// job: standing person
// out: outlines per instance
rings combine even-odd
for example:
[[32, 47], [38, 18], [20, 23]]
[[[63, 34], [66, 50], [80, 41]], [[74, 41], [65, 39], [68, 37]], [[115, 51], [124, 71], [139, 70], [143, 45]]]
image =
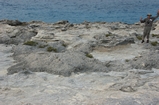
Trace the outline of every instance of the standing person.
[[152, 16], [151, 14], [147, 14], [147, 18], [146, 18], [143, 20], [141, 16], [140, 21], [141, 23], [145, 23], [144, 32], [143, 33], [142, 42], [140, 43], [143, 43], [146, 36], [147, 38], [147, 43], [149, 43], [149, 37], [152, 25], [154, 20], [159, 17], [159, 11], [158, 9], [157, 16], [153, 17]]

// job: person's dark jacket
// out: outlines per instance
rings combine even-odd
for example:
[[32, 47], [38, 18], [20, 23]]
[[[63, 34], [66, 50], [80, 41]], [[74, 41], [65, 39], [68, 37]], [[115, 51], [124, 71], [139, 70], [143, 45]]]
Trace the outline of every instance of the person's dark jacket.
[[145, 20], [140, 20], [141, 23], [145, 23], [146, 28], [147, 27], [151, 27], [153, 23], [154, 20], [159, 17], [159, 14], [156, 15], [158, 16], [147, 18], [143, 19]]

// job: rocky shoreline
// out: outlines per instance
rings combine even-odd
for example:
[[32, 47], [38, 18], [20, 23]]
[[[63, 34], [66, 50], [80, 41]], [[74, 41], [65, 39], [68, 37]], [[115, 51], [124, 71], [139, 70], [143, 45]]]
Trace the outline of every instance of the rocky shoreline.
[[139, 23], [129, 24], [118, 22], [106, 23], [108, 22], [94, 22], [96, 23], [85, 22], [78, 24], [69, 23], [68, 21], [61, 21], [54, 23], [46, 23], [39, 21], [25, 22], [21, 22], [17, 20], [0, 20], [0, 44], [4, 44], [8, 46], [12, 46], [12, 56], [14, 59], [16, 64], [9, 67], [7, 75], [0, 77], [0, 100], [1, 98], [0, 104], [5, 105], [13, 104], [18, 105], [50, 105], [53, 103], [63, 105], [75, 105], [73, 104], [82, 105], [93, 105], [97, 104], [102, 105], [145, 105], [159, 105], [159, 67], [158, 63], [159, 59], [159, 21], [154, 22], [150, 43], [145, 43], [141, 44], [141, 39], [143, 31], [143, 24]]

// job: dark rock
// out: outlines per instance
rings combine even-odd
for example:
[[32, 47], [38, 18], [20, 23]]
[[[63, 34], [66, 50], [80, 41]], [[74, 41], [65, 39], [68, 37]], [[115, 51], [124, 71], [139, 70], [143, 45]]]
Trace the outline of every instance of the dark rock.
[[25, 70], [20, 72], [19, 73], [19, 74], [28, 75], [33, 74], [33, 72], [29, 70]]
[[8, 20], [7, 19], [6, 24], [13, 26], [18, 26], [23, 24], [23, 22], [21, 22], [18, 20]]
[[118, 89], [124, 92], [135, 92], [136, 90], [130, 86], [123, 86], [125, 87], [121, 87], [121, 89]]
[[101, 40], [102, 43], [108, 43], [112, 40], [108, 39], [104, 39], [106, 40]]
[[127, 38], [123, 40], [118, 40], [120, 41], [115, 44], [117, 45], [124, 45], [128, 44], [135, 43], [134, 40], [134, 38], [128, 38], [130, 37]]
[[63, 21], [59, 21], [54, 24], [66, 24], [70, 22], [66, 20], [61, 20]]

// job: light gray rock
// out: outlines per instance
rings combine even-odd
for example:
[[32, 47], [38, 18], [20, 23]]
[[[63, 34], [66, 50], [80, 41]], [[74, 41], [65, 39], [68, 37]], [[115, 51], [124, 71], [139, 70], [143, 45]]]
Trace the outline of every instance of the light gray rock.
[[[12, 67], [8, 69], [8, 74], [11, 74], [15, 72], [19, 71], [23, 69], [28, 69], [35, 72], [41, 72], [45, 71], [46, 72], [60, 75], [69, 76], [72, 74], [70, 73], [85, 72], [94, 72], [96, 71], [108, 72], [109, 70], [105, 65], [98, 61], [87, 57], [85, 54], [77, 52], [73, 52], [67, 51], [69, 52], [59, 53], [49, 53], [47, 52], [42, 54], [37, 52], [38, 53], [32, 53], [28, 55], [24, 56], [18, 56], [19, 57], [20, 57], [19, 59], [21, 59], [21, 63], [16, 64], [18, 65], [12, 66]], [[21, 58], [22, 57], [24, 59], [22, 60]]]
[[1, 45], [2, 43], [11, 44], [16, 44], [16, 45], [20, 43], [23, 43], [30, 40], [31, 38], [37, 34], [37, 33], [33, 31], [23, 30], [14, 30], [13, 32], [2, 34], [0, 36], [1, 37], [0, 40]]
[[159, 68], [158, 62], [159, 58], [159, 56], [158, 52], [157, 52], [151, 51], [153, 52], [144, 53], [141, 58], [139, 58], [136, 60], [135, 61], [133, 60], [129, 62], [132, 66], [132, 68], [139, 69], [144, 69], [151, 70], [153, 68]]

